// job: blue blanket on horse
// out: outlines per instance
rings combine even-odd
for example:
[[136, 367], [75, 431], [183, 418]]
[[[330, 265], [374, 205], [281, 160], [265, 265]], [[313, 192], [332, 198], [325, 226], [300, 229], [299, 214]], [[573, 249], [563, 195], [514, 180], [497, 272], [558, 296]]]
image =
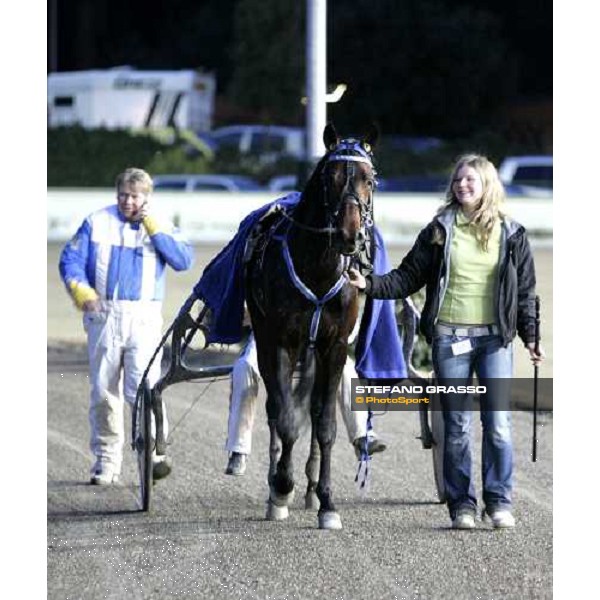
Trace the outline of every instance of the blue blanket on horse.
[[[194, 289], [194, 294], [208, 305], [213, 313], [208, 342], [230, 344], [241, 341], [244, 310], [243, 258], [247, 237], [254, 227], [275, 203], [271, 202], [249, 214], [241, 223], [235, 236], [207, 266]], [[400, 379], [408, 376], [394, 311], [394, 301], [367, 298], [356, 347], [356, 370], [360, 377], [372, 379], [381, 378]], [[390, 268], [382, 237], [375, 227], [374, 273], [385, 274]], [[275, 202], [288, 211], [297, 205], [301, 193], [294, 192]]]

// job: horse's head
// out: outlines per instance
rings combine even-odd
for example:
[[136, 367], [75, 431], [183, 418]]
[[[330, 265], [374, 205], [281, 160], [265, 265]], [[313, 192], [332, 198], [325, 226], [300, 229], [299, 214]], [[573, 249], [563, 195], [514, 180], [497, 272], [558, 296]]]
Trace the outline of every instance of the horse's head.
[[333, 125], [329, 123], [324, 130], [324, 141], [327, 152], [324, 158], [322, 176], [327, 216], [331, 227], [336, 229], [336, 243], [343, 254], [352, 255], [360, 252], [366, 237], [365, 228], [372, 226], [373, 195], [375, 188], [375, 172], [372, 161], [372, 152], [378, 137], [378, 131], [374, 126], [367, 135], [360, 139], [340, 139]]

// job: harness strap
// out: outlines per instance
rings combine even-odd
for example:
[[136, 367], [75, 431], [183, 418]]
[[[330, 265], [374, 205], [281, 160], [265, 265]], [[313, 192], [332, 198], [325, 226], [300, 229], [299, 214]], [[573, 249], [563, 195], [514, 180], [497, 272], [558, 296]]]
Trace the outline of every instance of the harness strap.
[[302, 295], [315, 305], [315, 311], [313, 314], [310, 327], [309, 338], [310, 347], [314, 347], [316, 341], [320, 320], [324, 304], [336, 295], [341, 289], [347, 280], [342, 273], [340, 277], [330, 290], [323, 296], [319, 298], [302, 282], [295, 271], [287, 240], [285, 237], [280, 238], [282, 245], [284, 258], [291, 280], [294, 285]]

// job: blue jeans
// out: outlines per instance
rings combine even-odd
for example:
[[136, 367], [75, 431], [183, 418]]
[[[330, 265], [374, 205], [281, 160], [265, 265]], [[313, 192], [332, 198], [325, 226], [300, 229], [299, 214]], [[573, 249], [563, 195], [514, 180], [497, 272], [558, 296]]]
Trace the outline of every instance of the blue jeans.
[[[512, 502], [513, 449], [511, 435], [511, 416], [509, 410], [498, 410], [497, 406], [508, 407], [509, 397], [497, 398], [494, 394], [508, 395], [508, 387], [488, 385], [488, 392], [480, 396], [480, 417], [482, 425], [482, 466], [483, 500], [489, 514], [497, 508], [510, 509]], [[511, 378], [513, 373], [513, 359], [512, 344], [503, 348], [500, 336], [492, 335], [473, 337], [458, 337], [454, 335], [435, 335], [433, 342], [433, 365], [439, 385], [470, 385], [473, 373], [477, 374], [480, 385], [485, 385], [488, 378]], [[441, 394], [445, 429], [444, 462], [444, 480], [450, 516], [453, 520], [459, 510], [476, 511], [477, 501], [472, 469], [471, 429], [472, 403], [465, 394]], [[453, 355], [452, 344], [469, 339], [473, 348], [466, 353]]]

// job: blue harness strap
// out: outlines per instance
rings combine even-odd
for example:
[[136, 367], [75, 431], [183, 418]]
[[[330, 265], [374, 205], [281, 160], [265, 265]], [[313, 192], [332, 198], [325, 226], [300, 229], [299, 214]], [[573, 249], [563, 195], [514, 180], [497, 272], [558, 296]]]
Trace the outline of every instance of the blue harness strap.
[[315, 305], [315, 311], [313, 314], [310, 327], [309, 340], [310, 346], [313, 347], [316, 341], [321, 316], [324, 305], [339, 292], [346, 282], [346, 278], [342, 275], [328, 292], [323, 297], [319, 298], [302, 282], [295, 271], [287, 240], [284, 236], [280, 238], [282, 245], [284, 258], [290, 277], [294, 285], [302, 295]]
[[370, 407], [369, 409], [366, 430], [366, 435], [363, 443], [360, 449], [359, 461], [356, 475], [354, 481], [360, 493], [366, 493], [370, 487], [371, 475], [369, 468], [371, 457], [368, 452], [369, 434], [373, 430], [372, 421], [373, 413]]

